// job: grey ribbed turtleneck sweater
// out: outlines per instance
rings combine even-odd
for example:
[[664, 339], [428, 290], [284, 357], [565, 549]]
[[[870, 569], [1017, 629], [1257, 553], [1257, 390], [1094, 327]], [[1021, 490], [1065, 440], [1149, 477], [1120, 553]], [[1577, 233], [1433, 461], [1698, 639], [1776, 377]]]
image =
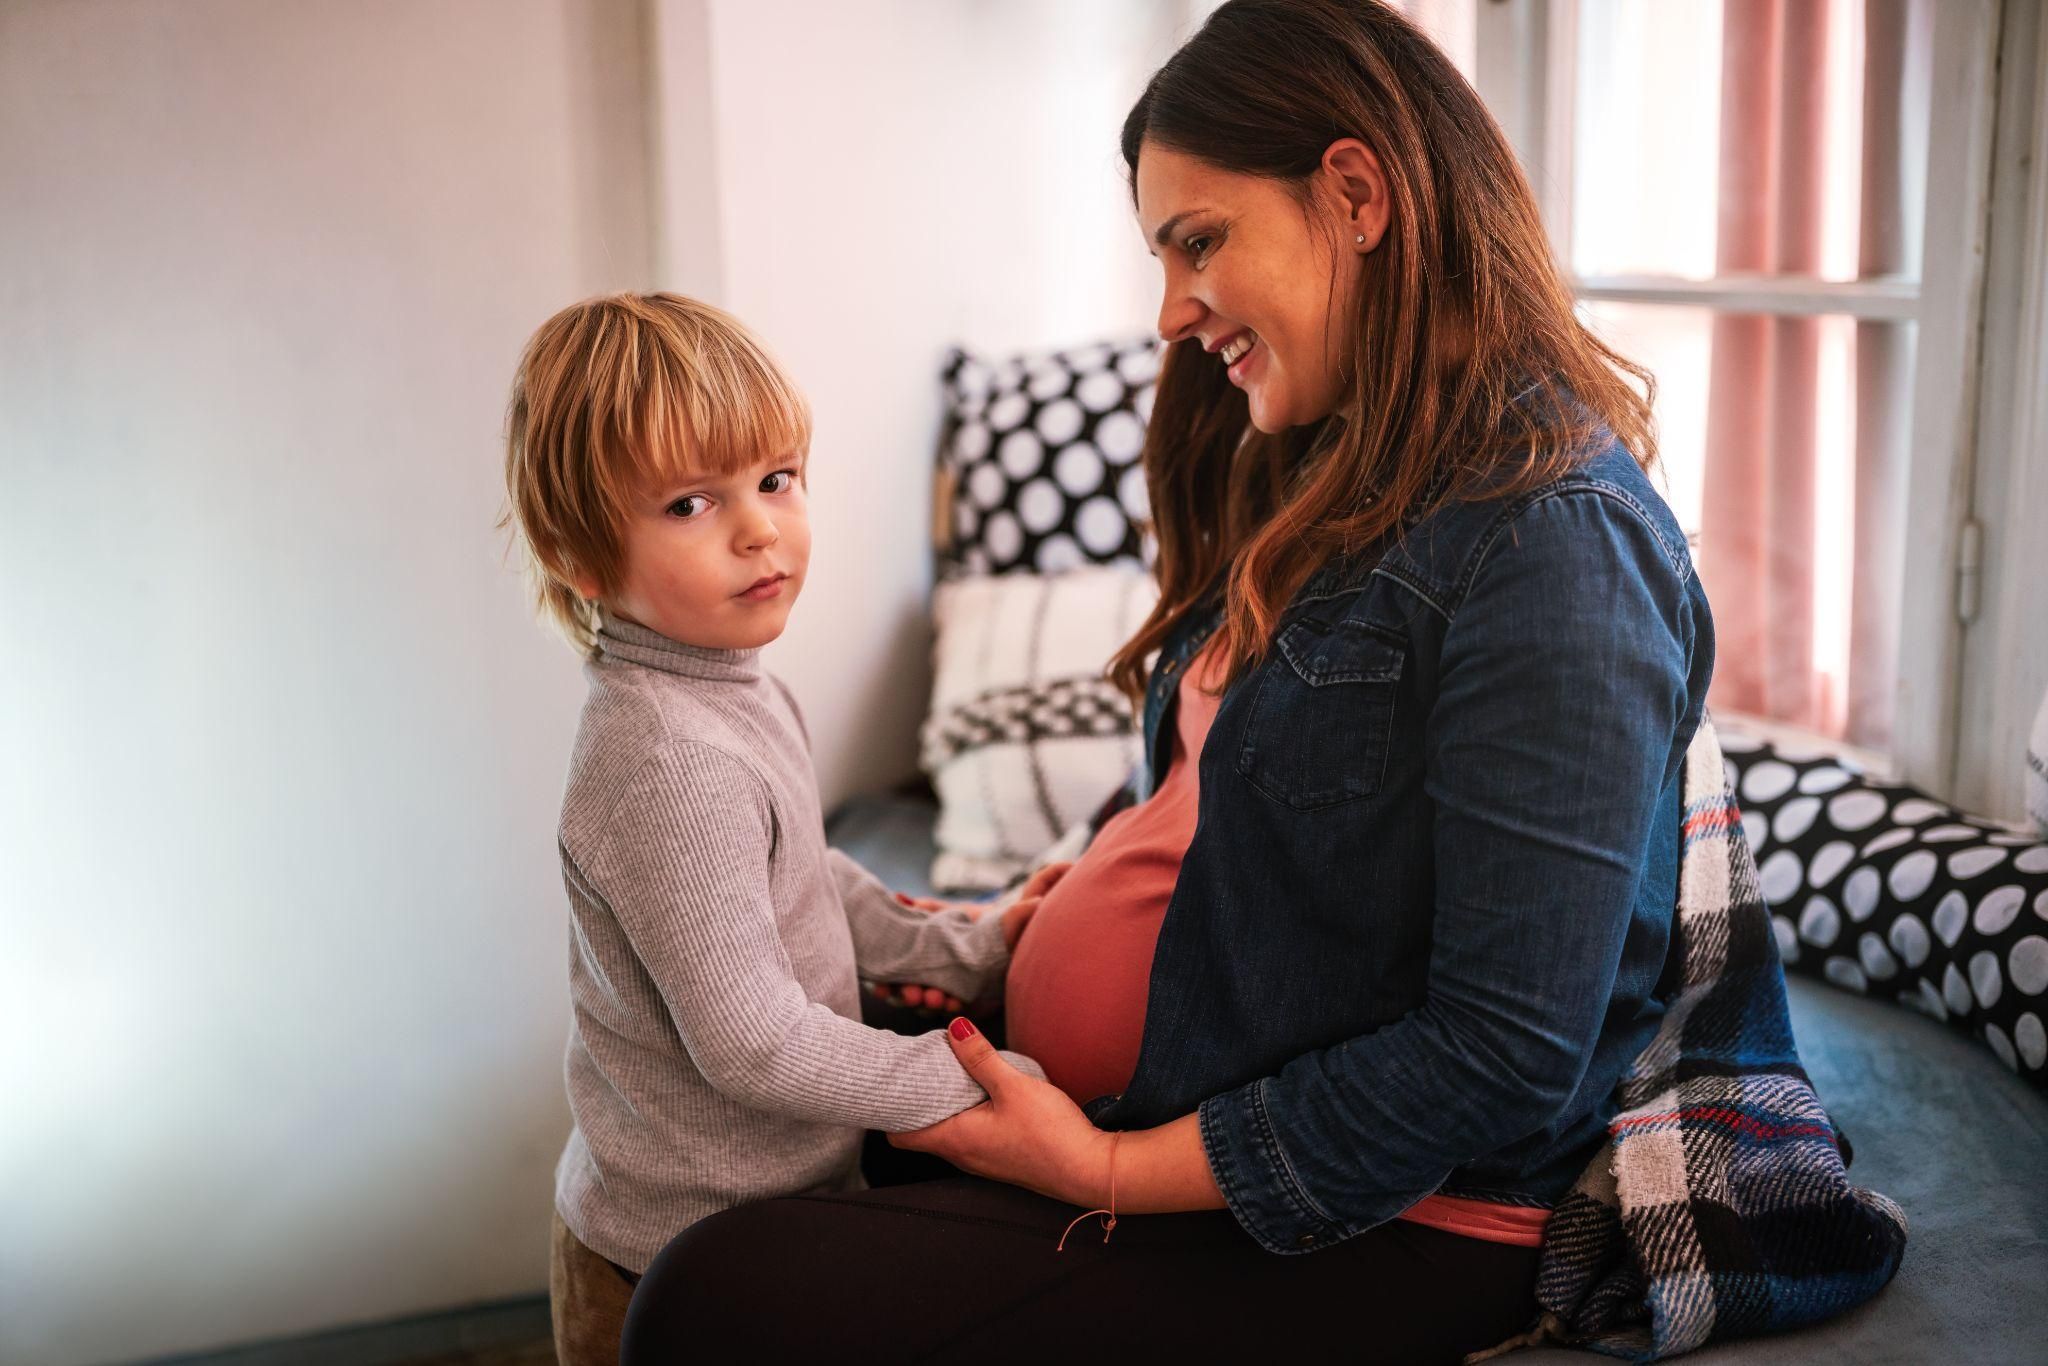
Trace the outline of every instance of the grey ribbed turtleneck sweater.
[[565, 793], [559, 837], [571, 915], [572, 1024], [565, 1069], [575, 1126], [557, 1168], [556, 1205], [571, 1231], [596, 1252], [637, 1273], [676, 1232], [713, 1212], [755, 1198], [862, 1187], [858, 1161], [863, 1129], [903, 1131], [927, 1126], [985, 1099], [936, 1031], [908, 1038], [861, 1025], [856, 971], [886, 980], [928, 982], [969, 1000], [989, 994], [1008, 962], [998, 915], [930, 914], [905, 908], [868, 872], [827, 844], [803, 723], [785, 687], [761, 670], [757, 651], [697, 649], [609, 616], [603, 623]]

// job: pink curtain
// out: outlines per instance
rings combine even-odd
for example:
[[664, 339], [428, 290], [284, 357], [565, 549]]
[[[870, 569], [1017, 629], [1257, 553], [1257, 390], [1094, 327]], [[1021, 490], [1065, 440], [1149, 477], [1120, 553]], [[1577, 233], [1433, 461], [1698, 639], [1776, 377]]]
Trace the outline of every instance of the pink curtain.
[[[1821, 323], [1813, 319], [1720, 314], [1713, 328], [1700, 570], [1716, 608], [1718, 646], [1713, 701], [1718, 706], [1816, 727], [1826, 724], [1814, 669], [1816, 411]], [[1725, 0], [1722, 69], [1717, 271], [1817, 275], [1821, 264], [1826, 55], [1829, 6], [1809, 0]]]
[[[1914, 338], [1909, 325], [1867, 320], [1854, 326], [1852, 494], [1841, 507], [1816, 505], [1821, 324], [1817, 319], [1719, 315], [1713, 329], [1700, 572], [1716, 605], [1719, 648], [1715, 705], [1799, 724], [1881, 751], [1892, 741]], [[1724, 0], [1717, 263], [1719, 271], [1814, 276], [1822, 267], [1827, 104], [1857, 92], [1827, 90], [1829, 45], [1855, 41], [1826, 0]], [[1917, 222], [1924, 160], [1930, 0], [1862, 0], [1860, 196], [1856, 272], [1864, 278], [1913, 274], [1918, 266]], [[1816, 516], [1843, 519], [1850, 556], [1848, 631], [1847, 677], [1823, 681], [1816, 668]]]
[[[1898, 656], [1898, 617], [1903, 585], [1904, 509], [1907, 480], [1909, 421], [1914, 339], [1910, 327], [1866, 320], [1855, 328], [1856, 425], [1853, 574], [1850, 613], [1850, 665], [1843, 732], [1852, 743], [1887, 750], [1892, 737], [1893, 686]], [[1917, 230], [1908, 208], [1918, 208], [1917, 179], [1924, 161], [1924, 72], [1931, 16], [1923, 0], [1865, 0], [1860, 218], [1858, 272], [1864, 278], [1914, 273], [1918, 268]]]

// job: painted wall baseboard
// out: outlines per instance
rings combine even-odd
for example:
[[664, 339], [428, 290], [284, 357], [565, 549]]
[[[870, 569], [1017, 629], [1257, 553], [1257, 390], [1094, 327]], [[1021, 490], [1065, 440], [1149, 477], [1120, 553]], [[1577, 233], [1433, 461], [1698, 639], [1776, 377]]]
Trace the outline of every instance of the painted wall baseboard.
[[387, 1366], [428, 1356], [509, 1346], [547, 1337], [551, 1329], [547, 1296], [535, 1295], [377, 1323], [190, 1354], [150, 1359], [144, 1366]]

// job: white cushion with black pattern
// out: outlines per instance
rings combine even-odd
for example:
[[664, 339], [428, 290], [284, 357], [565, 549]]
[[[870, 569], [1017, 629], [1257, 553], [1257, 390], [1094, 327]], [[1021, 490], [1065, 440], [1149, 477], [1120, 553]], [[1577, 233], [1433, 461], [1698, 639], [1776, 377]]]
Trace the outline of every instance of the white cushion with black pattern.
[[1132, 706], [1102, 676], [1108, 661], [1148, 614], [1158, 591], [1149, 573], [1132, 566], [1093, 566], [1054, 575], [1017, 574], [966, 578], [940, 584], [935, 595], [934, 697], [922, 734], [922, 763], [941, 802], [931, 883], [949, 891], [982, 891], [1005, 887], [1075, 825], [1085, 822], [1123, 785], [1140, 755]]
[[943, 372], [946, 418], [941, 460], [950, 507], [944, 508], [939, 564], [942, 578], [1016, 572], [1054, 573], [1090, 564], [1143, 565], [1146, 554], [1142, 524], [1150, 514], [1140, 456], [1159, 365], [1158, 339], [1147, 337], [992, 361], [955, 349]]
[[1878, 780], [1849, 759], [1820, 746], [1800, 747], [1743, 733], [1738, 721], [1722, 725], [1721, 740], [1786, 968], [1821, 978], [1845, 989], [1890, 999], [1952, 1024], [1986, 1043], [2007, 1067], [2048, 1087], [2048, 844], [2037, 836], [1970, 816], [1911, 787]]

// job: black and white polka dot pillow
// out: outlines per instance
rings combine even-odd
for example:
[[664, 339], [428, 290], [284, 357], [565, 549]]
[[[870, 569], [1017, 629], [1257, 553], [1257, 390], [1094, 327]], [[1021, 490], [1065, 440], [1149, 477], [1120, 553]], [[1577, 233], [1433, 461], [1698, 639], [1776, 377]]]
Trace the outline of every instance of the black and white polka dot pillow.
[[1160, 360], [1157, 338], [1144, 338], [991, 362], [956, 349], [945, 368], [946, 436], [941, 456], [951, 500], [940, 558], [943, 577], [1025, 572], [1054, 573], [1091, 564], [1143, 565], [1148, 555], [1143, 529], [1150, 508], [1139, 458]]
[[1817, 750], [1802, 751], [1736, 733], [1732, 726], [1720, 736], [1785, 965], [1850, 990], [1891, 999], [1958, 1027], [1986, 1042], [2006, 1066], [2048, 1088], [2048, 842], [1971, 816], [1906, 786], [1875, 781], [1850, 761]]

